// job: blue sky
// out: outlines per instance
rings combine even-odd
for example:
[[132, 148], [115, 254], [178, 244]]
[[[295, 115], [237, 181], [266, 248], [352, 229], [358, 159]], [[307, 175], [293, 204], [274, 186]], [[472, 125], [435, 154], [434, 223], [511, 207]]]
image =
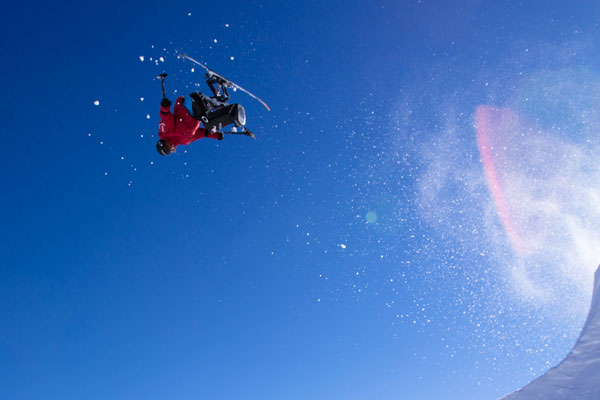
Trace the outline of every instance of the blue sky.
[[[592, 2], [562, 5], [538, 1], [514, 6], [490, 1], [467, 1], [451, 5], [441, 1], [264, 2], [234, 1], [224, 4], [196, 2], [42, 3], [5, 5], [5, 22], [0, 26], [3, 87], [1, 113], [6, 150], [2, 159], [3, 178], [0, 286], [0, 397], [8, 399], [204, 399], [492, 399], [513, 391], [558, 362], [571, 348], [586, 315], [599, 235], [599, 210], [586, 196], [595, 198], [598, 116], [598, 6]], [[229, 135], [222, 142], [201, 140], [164, 159], [154, 151], [161, 94], [156, 75], [168, 71], [167, 94], [171, 99], [204, 86], [201, 71], [175, 55], [185, 52], [266, 100], [272, 112], [239, 91], [231, 99], [246, 106], [248, 124], [259, 140]], [[516, 254], [502, 230], [479, 158], [473, 120], [478, 105], [495, 106], [520, 117], [516, 130], [496, 129], [520, 151], [499, 151], [510, 163], [498, 168], [507, 181], [523, 184], [504, 188], [524, 233], [546, 232], [530, 255]], [[527, 209], [533, 198], [546, 204]], [[542, 181], [540, 192], [527, 191]]]

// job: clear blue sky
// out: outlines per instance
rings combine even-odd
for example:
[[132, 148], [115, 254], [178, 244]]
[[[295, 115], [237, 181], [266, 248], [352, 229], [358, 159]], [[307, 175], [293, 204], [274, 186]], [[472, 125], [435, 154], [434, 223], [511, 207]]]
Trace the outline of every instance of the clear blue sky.
[[[0, 110], [3, 143], [0, 248], [0, 399], [493, 399], [516, 389], [561, 359], [571, 347], [585, 315], [586, 295], [572, 294], [583, 308], [565, 318], [564, 307], [521, 299], [510, 287], [505, 259], [516, 260], [505, 237], [485, 234], [487, 225], [500, 226], [495, 215], [489, 213], [483, 223], [477, 204], [493, 204], [485, 186], [462, 195], [466, 180], [483, 181], [473, 126], [475, 107], [484, 104], [515, 109], [530, 122], [549, 130], [563, 126], [561, 139], [577, 145], [597, 142], [593, 134], [600, 125], [593, 112], [599, 100], [586, 91], [599, 87], [598, 3], [585, 1], [559, 6], [536, 0], [519, 5], [493, 1], [299, 1], [27, 3], [14, 1], [4, 6], [0, 48], [3, 93]], [[242, 93], [233, 93], [232, 100], [243, 103], [258, 141], [231, 135], [221, 142], [202, 139], [164, 159], [154, 151], [161, 94], [156, 74], [168, 71], [167, 92], [170, 98], [193, 91], [204, 75], [176, 56], [184, 51], [266, 100], [271, 112]]]

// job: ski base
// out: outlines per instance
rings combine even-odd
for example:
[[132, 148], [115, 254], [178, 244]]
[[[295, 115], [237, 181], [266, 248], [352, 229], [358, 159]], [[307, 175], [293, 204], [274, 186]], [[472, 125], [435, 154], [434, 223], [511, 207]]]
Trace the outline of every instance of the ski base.
[[246, 128], [244, 128], [244, 131], [225, 131], [221, 133], [225, 134], [244, 135], [250, 137], [255, 140], [256, 140], [256, 135]]

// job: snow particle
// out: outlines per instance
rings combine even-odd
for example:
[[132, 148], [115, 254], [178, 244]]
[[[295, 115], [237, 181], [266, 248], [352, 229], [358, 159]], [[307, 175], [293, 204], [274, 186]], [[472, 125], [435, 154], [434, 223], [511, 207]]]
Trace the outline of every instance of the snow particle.
[[233, 61], [234, 60], [234, 56], [231, 56], [230, 59], [231, 60]]
[[347, 248], [346, 244], [343, 243], [339, 245], [342, 249], [346, 249]]
[[148, 113], [146, 116], [146, 119], [150, 119], [150, 115]]
[[158, 59], [162, 62], [164, 62], [164, 58], [162, 57], [161, 57]]
[[99, 100], [95, 100], [93, 103], [94, 105], [99, 106], [100, 103]]
[[219, 41], [216, 39], [213, 40], [215, 44], [216, 43]]
[[142, 101], [144, 101], [144, 97], [140, 97], [140, 101], [144, 102]]
[[144, 60], [144, 56], [139, 56], [140, 61], [143, 62]]

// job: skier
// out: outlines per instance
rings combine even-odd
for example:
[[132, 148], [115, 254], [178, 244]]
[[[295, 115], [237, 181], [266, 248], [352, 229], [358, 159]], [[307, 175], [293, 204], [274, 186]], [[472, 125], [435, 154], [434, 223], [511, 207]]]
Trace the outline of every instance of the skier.
[[158, 140], [156, 147], [159, 154], [165, 156], [175, 151], [178, 145], [187, 145], [196, 140], [203, 138], [209, 138], [223, 140], [223, 132], [209, 132], [200, 126], [200, 121], [191, 116], [189, 111], [183, 104], [185, 100], [185, 96], [181, 96], [176, 101], [174, 108], [174, 113], [171, 113], [171, 101], [164, 96], [161, 102], [160, 113], [159, 134], [160, 140]]

